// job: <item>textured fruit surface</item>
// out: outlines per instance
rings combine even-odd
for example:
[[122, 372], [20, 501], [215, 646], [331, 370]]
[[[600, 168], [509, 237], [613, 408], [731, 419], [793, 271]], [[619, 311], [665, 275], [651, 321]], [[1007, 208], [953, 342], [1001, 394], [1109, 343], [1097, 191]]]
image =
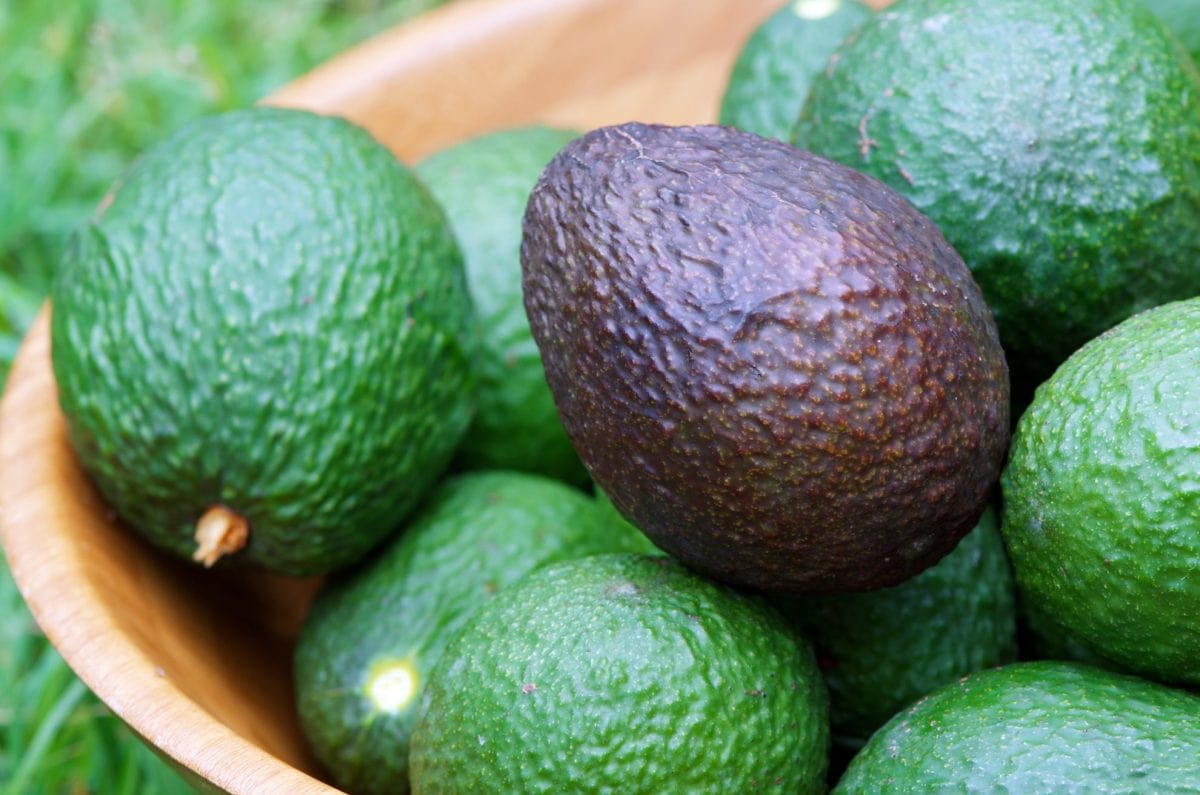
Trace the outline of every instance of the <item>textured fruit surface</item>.
[[1014, 661], [1017, 651], [1016, 620], [1013, 578], [993, 510], [987, 510], [978, 525], [945, 558], [917, 576], [894, 587], [868, 592], [782, 600], [775, 602], [812, 643], [830, 693], [833, 738], [849, 747], [859, 745], [896, 713], [920, 697], [968, 673]]
[[767, 604], [692, 574], [665, 556], [599, 555], [549, 566], [533, 572], [480, 609], [447, 649], [429, 680], [412, 741], [412, 784], [415, 793], [606, 792], [637, 793], [824, 792], [828, 745], [826, 693], [810, 649]]
[[1191, 58], [1200, 64], [1200, 4], [1193, 0], [1142, 0], [1146, 5], [1162, 20], [1188, 51]]
[[1076, 663], [1037, 661], [1017, 663], [972, 674], [919, 700], [880, 729], [854, 759], [833, 793], [999, 792], [1124, 793], [1196, 792], [1200, 786], [1195, 762], [1200, 754], [1200, 698], [1181, 690]]
[[837, 52], [831, 68], [814, 79], [796, 130], [795, 143], [884, 180], [932, 218], [968, 264], [993, 310], [1021, 401], [1081, 344], [1138, 310], [1200, 293], [1200, 93], [1200, 78], [1184, 61], [1162, 23], [1136, 0], [1081, 0], [1062, 4], [1021, 0], [901, 0], [863, 24]]
[[1002, 483], [1005, 505], [1002, 529], [1022, 597], [1087, 649], [1136, 673], [1173, 682], [1200, 683], [1200, 445], [1200, 299], [1172, 303], [1135, 315], [1081, 348], [1042, 386], [1018, 423]]
[[193, 555], [197, 521], [216, 505], [249, 520], [248, 544], [231, 557], [290, 574], [319, 573], [355, 560], [397, 525], [448, 461], [470, 419], [472, 315], [459, 251], [440, 208], [404, 166], [364, 131], [338, 119], [299, 111], [260, 107], [204, 118], [170, 136], [133, 165], [76, 237], [53, 288], [52, 359], [72, 444], [103, 495], [125, 522], [157, 544], [183, 555]]
[[725, 126], [675, 127], [628, 124], [595, 130], [572, 142], [550, 163], [530, 197], [522, 251], [526, 307], [560, 414], [591, 474], [618, 509], [661, 548], [707, 576], [769, 590], [851, 590], [895, 584], [934, 563], [976, 524], [999, 469], [1009, 435], [1007, 370], [991, 316], [966, 267], [930, 221], [882, 183], [791, 146]]
[[719, 108], [719, 122], [767, 137], [789, 141], [797, 113], [805, 100], [812, 77], [824, 67], [838, 44], [871, 14], [870, 9], [856, 0], [790, 0], [755, 29], [740, 51], [729, 76]]
[[630, 551], [642, 552], [648, 554], [655, 554], [661, 552], [648, 537], [626, 519], [615, 506], [607, 495], [601, 490], [597, 489], [594, 498], [606, 520], [616, 526], [614, 532], [625, 534], [635, 534], [639, 541], [640, 548]]
[[332, 579], [318, 593], [296, 645], [295, 676], [299, 717], [306, 737], [339, 786], [355, 793], [392, 793], [407, 790], [409, 741], [417, 705], [429, 672], [450, 640], [481, 605], [535, 567], [579, 556], [603, 552], [640, 551], [646, 540], [634, 528], [617, 526], [592, 498], [560, 482], [529, 473], [476, 471], [448, 478], [436, 488], [398, 537], [362, 565]]
[[487, 134], [442, 151], [417, 164], [416, 171], [445, 210], [464, 255], [468, 284], [481, 328], [475, 417], [458, 451], [458, 463], [467, 469], [501, 468], [537, 472], [578, 485], [589, 483], [589, 478], [559, 420], [523, 307], [520, 258], [521, 223], [528, 196], [545, 165], [577, 132], [541, 127], [526, 127]]

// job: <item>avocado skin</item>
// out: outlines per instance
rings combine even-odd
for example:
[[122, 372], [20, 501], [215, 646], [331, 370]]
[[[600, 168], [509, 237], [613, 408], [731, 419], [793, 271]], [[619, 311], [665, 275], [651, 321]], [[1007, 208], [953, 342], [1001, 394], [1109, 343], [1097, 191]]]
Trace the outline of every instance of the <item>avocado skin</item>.
[[773, 597], [773, 603], [812, 642], [829, 689], [831, 726], [835, 743], [857, 749], [888, 719], [923, 695], [970, 672], [1011, 662], [1017, 658], [1015, 585], [995, 513], [990, 507], [977, 525], [946, 557], [920, 574], [894, 587], [869, 592], [810, 597]]
[[[534, 569], [554, 562], [605, 552], [642, 552], [645, 538], [633, 528], [612, 523], [607, 511], [589, 496], [561, 482], [532, 473], [476, 470], [448, 477], [435, 486], [399, 534], [358, 565], [330, 577], [316, 595], [296, 643], [293, 662], [299, 723], [317, 758], [325, 764], [340, 787], [359, 795], [408, 791], [408, 749], [417, 706], [428, 675], [450, 642], [481, 607]], [[369, 674], [375, 663], [391, 660], [405, 663], [416, 681], [411, 702], [392, 711], [376, 708], [368, 691]]]
[[796, 10], [804, 1], [786, 3], [758, 26], [743, 45], [731, 70], [719, 108], [719, 123], [785, 141], [789, 140], [798, 107], [803, 104], [812, 79], [825, 65], [838, 44], [873, 13], [871, 8], [855, 0], [837, 0], [832, 12], [820, 18], [807, 18]]
[[459, 250], [441, 209], [406, 167], [365, 131], [344, 120], [297, 110], [257, 107], [207, 117], [185, 126], [143, 155], [123, 176], [97, 214], [76, 233], [53, 286], [51, 336], [53, 368], [73, 450], [111, 508], [132, 529], [178, 556], [191, 557], [197, 520], [217, 503], [247, 518], [250, 528], [248, 546], [217, 564], [246, 563], [290, 575], [319, 574], [357, 560], [399, 524], [446, 465], [472, 417], [474, 320]]
[[1191, 693], [1081, 664], [1055, 661], [1029, 661], [978, 672], [929, 694], [887, 723], [864, 745], [832, 792], [836, 795], [863, 793], [971, 792], [1157, 793], [1197, 791], [1196, 761], [1200, 754], [1200, 699]]
[[522, 251], [524, 302], [564, 426], [599, 486], [622, 513], [664, 550], [711, 577], [764, 590], [802, 592], [861, 590], [899, 583], [941, 558], [979, 520], [1008, 442], [1008, 373], [990, 313], [964, 264], [930, 221], [880, 182], [780, 142], [723, 126], [673, 127], [632, 123], [592, 131], [563, 148], [543, 173], [526, 206]]
[[1025, 406], [1036, 387], [1085, 342], [1139, 310], [1200, 293], [1200, 91], [1197, 72], [1161, 22], [1138, 0], [1078, 0], [1061, 4], [1019, 0], [901, 0], [861, 25], [837, 50], [829, 68], [815, 77], [794, 129], [794, 144], [884, 180], [935, 221], [968, 265], [993, 310], [1012, 373], [1015, 404]]
[[562, 427], [543, 374], [542, 365], [528, 326], [521, 293], [520, 247], [522, 214], [529, 193], [550, 157], [579, 133], [570, 130], [533, 126], [492, 132], [449, 147], [416, 164], [415, 171], [443, 207], [463, 253], [468, 285], [480, 326], [475, 415], [451, 465], [463, 469], [513, 469], [547, 475], [583, 488], [591, 481]]

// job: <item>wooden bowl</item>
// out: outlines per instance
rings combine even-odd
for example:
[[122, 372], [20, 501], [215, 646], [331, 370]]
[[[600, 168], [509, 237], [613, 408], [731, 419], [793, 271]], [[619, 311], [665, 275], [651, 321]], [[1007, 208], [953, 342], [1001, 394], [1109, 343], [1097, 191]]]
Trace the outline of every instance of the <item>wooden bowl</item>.
[[[80, 470], [67, 441], [50, 366], [47, 306], [29, 333], [11, 372], [0, 412], [0, 534], [14, 578], [39, 624], [76, 673], [112, 710], [200, 787], [236, 793], [332, 793], [298, 728], [292, 699], [291, 644], [318, 582], [255, 574], [205, 571], [161, 554], [121, 527]], [[537, 122], [583, 129], [630, 120], [676, 123], [713, 122], [729, 69], [738, 49], [755, 25], [782, 4], [779, 0], [459, 0], [350, 50], [267, 98], [265, 102], [342, 115], [366, 127], [407, 162], [485, 131]]]

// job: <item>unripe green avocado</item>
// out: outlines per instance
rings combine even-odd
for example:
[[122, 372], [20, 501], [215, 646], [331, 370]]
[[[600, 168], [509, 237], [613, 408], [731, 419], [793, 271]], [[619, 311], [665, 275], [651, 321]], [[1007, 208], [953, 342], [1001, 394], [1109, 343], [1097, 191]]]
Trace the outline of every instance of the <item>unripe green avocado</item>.
[[448, 645], [429, 677], [412, 736], [411, 777], [414, 794], [479, 795], [586, 793], [628, 793], [632, 795], [719, 795], [757, 791], [800, 795], [825, 792], [829, 735], [825, 690], [810, 647], [765, 601], [697, 575], [667, 557], [617, 553], [581, 557], [536, 569], [479, 609]]
[[672, 127], [631, 123], [592, 131], [569, 144], [549, 164], [530, 197], [525, 217], [522, 259], [526, 310], [564, 426], [597, 483], [618, 509], [661, 548], [708, 576], [746, 586], [779, 591], [842, 591], [894, 585], [938, 561], [977, 523], [1000, 468], [1009, 433], [1007, 368], [990, 313], [966, 267], [933, 224], [883, 183], [793, 147], [725, 126]]
[[451, 465], [467, 469], [510, 469], [543, 474], [582, 487], [591, 482], [562, 426], [546, 383], [538, 351], [530, 333], [522, 300], [520, 258], [521, 220], [528, 194], [551, 156], [578, 134], [573, 131], [534, 126], [492, 132], [443, 150], [416, 165], [416, 172], [445, 210], [463, 253], [467, 279], [480, 327], [480, 351], [477, 361], [476, 413]]
[[832, 791], [837, 795], [949, 792], [980, 793], [1194, 793], [1200, 790], [1200, 699], [1188, 692], [1078, 663], [1032, 660], [978, 672], [933, 692], [897, 715], [870, 738]]
[[125, 173], [94, 216], [75, 236], [52, 289], [52, 366], [73, 449], [105, 499], [125, 523], [161, 547], [210, 565], [219, 560], [242, 561], [288, 574], [316, 574], [355, 561], [398, 525], [446, 465], [472, 416], [474, 319], [459, 250], [440, 208], [407, 168], [365, 131], [337, 118], [297, 110], [257, 107], [204, 118], [178, 131], [148, 152]]
[[1013, 376], [1014, 393], [1021, 406], [1062, 361], [1087, 341], [1137, 311], [1200, 293], [1200, 75], [1161, 22], [1138, 0], [899, 0], [864, 23], [838, 48], [828, 68], [815, 77], [798, 116], [793, 143], [882, 179], [935, 221], [970, 268], [993, 311]]

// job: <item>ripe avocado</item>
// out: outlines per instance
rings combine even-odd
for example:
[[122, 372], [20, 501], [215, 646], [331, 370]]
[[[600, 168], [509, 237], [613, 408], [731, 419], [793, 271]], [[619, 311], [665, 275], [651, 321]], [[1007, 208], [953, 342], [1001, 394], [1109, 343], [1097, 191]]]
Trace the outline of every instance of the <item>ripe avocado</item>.
[[896, 584], [939, 560], [977, 523], [1001, 464], [1009, 434], [1007, 369], [990, 314], [965, 265], [930, 221], [882, 183], [825, 159], [728, 126], [673, 127], [631, 123], [592, 131], [569, 144], [551, 161], [531, 195], [525, 217], [522, 256], [526, 308], [563, 423], [598, 485], [626, 517], [662, 549], [708, 576], [746, 586], [778, 591], [845, 591]]
[[540, 473], [582, 487], [591, 481], [561, 424], [546, 382], [538, 351], [530, 333], [522, 300], [520, 259], [521, 221], [528, 195], [547, 162], [578, 133], [543, 127], [526, 127], [490, 133], [439, 152], [416, 165], [415, 170], [445, 210], [463, 252], [468, 284], [481, 330], [475, 417], [457, 452], [455, 466], [466, 469], [511, 469]]
[[973, 671], [1011, 662], [1017, 657], [1016, 610], [1013, 577], [994, 511], [987, 509], [977, 526], [944, 559], [915, 577], [893, 587], [870, 592], [806, 597], [775, 597], [771, 600], [812, 642], [830, 692], [832, 735], [839, 746], [857, 748], [898, 711], [935, 689]]
[[977, 672], [933, 692], [899, 714], [872, 736], [833, 790], [834, 795], [893, 793], [960, 792], [1153, 793], [1197, 791], [1197, 760], [1200, 756], [1200, 698], [1184, 691], [1077, 663], [1032, 660]]
[[766, 602], [694, 574], [667, 557], [617, 553], [583, 557], [539, 568], [480, 608], [450, 644], [429, 677], [412, 737], [411, 767], [414, 792], [471, 795], [522, 793], [628, 793], [633, 794], [824, 793], [829, 739], [825, 689], [809, 645]]
[[645, 539], [632, 528], [615, 526], [594, 499], [563, 483], [530, 473], [472, 471], [443, 480], [397, 537], [361, 565], [328, 581], [317, 595], [296, 644], [294, 667], [299, 720], [312, 748], [340, 786], [360, 795], [407, 791], [409, 739], [418, 702], [429, 673], [449, 641], [481, 605], [534, 568], [568, 558], [604, 552], [639, 551]]
[[1135, 315], [1081, 347], [1041, 386], [1017, 425], [1001, 482], [1005, 506], [1001, 530], [1010, 554], [1019, 591], [1033, 617], [1060, 629], [1073, 648], [1098, 656], [1140, 675], [1169, 682], [1200, 685], [1200, 525], [1200, 394], [1200, 297], [1166, 304]]
[[743, 45], [731, 70], [719, 107], [719, 122], [767, 137], [789, 140], [796, 117], [796, 110], [804, 103], [812, 77], [825, 66], [828, 59], [841, 41], [872, 14], [871, 9], [856, 0], [790, 0], [755, 29]]
[[829, 68], [814, 79], [796, 127], [795, 144], [884, 180], [932, 218], [970, 267], [992, 309], [1012, 370], [1015, 400], [1023, 407], [1035, 387], [1083, 343], [1138, 310], [1200, 293], [1200, 78], [1163, 25], [1137, 0], [1073, 0], [1067, 3], [1020, 0], [901, 0], [868, 20], [838, 49]]
[[257, 107], [199, 119], [160, 143], [133, 165], [74, 239], [52, 291], [52, 359], [71, 444], [105, 499], [127, 525], [167, 550], [211, 564], [218, 559], [244, 561], [287, 574], [316, 574], [356, 560], [397, 525], [448, 462], [470, 419], [474, 321], [459, 250], [441, 209], [415, 177], [367, 132], [343, 120], [297, 110]]

